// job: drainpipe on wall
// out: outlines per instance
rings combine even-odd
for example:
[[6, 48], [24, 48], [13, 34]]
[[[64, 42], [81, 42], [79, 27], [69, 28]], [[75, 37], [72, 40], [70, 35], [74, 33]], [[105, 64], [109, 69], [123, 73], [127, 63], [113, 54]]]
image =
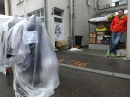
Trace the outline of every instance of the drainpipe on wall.
[[68, 44], [69, 49], [71, 45], [70, 46], [70, 42], [71, 38], [70, 40], [71, 34], [71, 13], [70, 4], [71, 4], [70, 0], [68, 0], [69, 2], [69, 8], [68, 6], [69, 10], [69, 31]]
[[71, 44], [71, 48], [73, 48], [74, 44], [74, 30], [73, 27], [74, 29], [74, 25], [73, 18], [74, 18], [73, 15], [73, 0], [70, 0], [70, 38]]
[[27, 17], [26, 8], [26, 0], [24, 0], [24, 17]]
[[44, 0], [44, 21], [46, 29], [47, 30], [48, 29], [47, 24], [47, 0]]
[[8, 0], [4, 0], [5, 8], [5, 15], [8, 15], [9, 17], [9, 1]]
[[127, 32], [127, 45], [126, 58], [129, 59], [130, 59], [130, 1], [128, 0], [128, 19]]

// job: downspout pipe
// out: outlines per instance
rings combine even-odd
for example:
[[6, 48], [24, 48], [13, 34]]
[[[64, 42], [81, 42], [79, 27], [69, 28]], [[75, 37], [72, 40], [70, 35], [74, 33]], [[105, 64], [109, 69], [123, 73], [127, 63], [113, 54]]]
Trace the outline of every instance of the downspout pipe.
[[[71, 36], [71, 32], [72, 34], [71, 29], [71, 10], [70, 5], [71, 7], [71, 2], [70, 1], [72, 0], [68, 0], [69, 2], [69, 37], [72, 37]], [[70, 39], [71, 38], [69, 38], [69, 39]]]
[[47, 24], [47, 0], [44, 0], [44, 20], [46, 31], [48, 29]]
[[9, 17], [9, 1], [8, 0], [4, 0], [5, 8], [5, 15], [8, 15]]
[[128, 0], [128, 20], [127, 24], [128, 22], [127, 29], [127, 45], [126, 48], [127, 46], [126, 51], [126, 59], [130, 60], [130, 18], [129, 20], [130, 16], [130, 1]]
[[73, 48], [74, 44], [74, 31], [73, 27], [74, 29], [73, 25], [74, 27], [73, 16], [73, 0], [70, 0], [70, 23], [71, 21], [70, 25], [70, 29], [71, 41], [71, 48]]

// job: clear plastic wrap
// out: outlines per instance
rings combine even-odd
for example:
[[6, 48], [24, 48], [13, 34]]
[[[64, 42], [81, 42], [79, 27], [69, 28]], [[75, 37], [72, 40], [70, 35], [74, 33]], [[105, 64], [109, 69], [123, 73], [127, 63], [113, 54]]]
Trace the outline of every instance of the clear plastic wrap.
[[1, 63], [0, 64], [9, 67], [7, 66], [11, 66], [11, 62], [10, 64], [9, 60], [11, 56], [12, 55], [7, 54], [7, 39], [9, 34], [9, 30], [16, 24], [20, 21], [17, 16], [15, 16], [8, 21], [3, 24], [2, 27], [0, 34], [1, 34], [0, 37], [0, 61]]
[[111, 15], [107, 15], [103, 17], [98, 17], [89, 19], [89, 22], [107, 22], [112, 21], [115, 16], [114, 14], [109, 14]]
[[47, 32], [42, 22], [39, 17], [37, 17], [34, 15], [29, 18], [24, 22], [21, 21], [21, 22], [15, 25], [11, 31], [11, 35], [8, 38], [8, 49], [7, 47], [8, 54], [12, 54], [14, 56], [11, 58], [11, 62], [15, 65], [13, 65], [14, 79], [14, 84], [15, 96], [18, 97], [49, 97], [54, 93], [54, 89], [58, 87], [59, 83], [59, 79], [58, 72], [59, 68], [57, 58], [53, 48], [51, 44], [51, 42]]

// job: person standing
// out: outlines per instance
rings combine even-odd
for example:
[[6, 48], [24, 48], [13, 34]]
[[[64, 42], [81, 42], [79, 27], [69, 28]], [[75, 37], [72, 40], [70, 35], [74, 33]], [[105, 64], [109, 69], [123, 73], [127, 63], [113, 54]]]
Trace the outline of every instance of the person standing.
[[116, 56], [116, 49], [122, 35], [127, 29], [127, 17], [128, 16], [124, 15], [124, 9], [119, 9], [118, 11], [118, 15], [116, 16], [115, 17], [112, 22], [110, 26], [110, 29], [112, 33], [112, 44], [110, 48], [107, 52], [106, 56], [109, 57], [111, 52], [112, 54], [113, 52], [112, 57], [113, 58], [117, 57]]

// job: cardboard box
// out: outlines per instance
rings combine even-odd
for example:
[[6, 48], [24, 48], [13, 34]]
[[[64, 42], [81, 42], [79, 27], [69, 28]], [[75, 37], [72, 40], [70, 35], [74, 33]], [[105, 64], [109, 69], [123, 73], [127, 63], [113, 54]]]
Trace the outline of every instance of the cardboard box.
[[96, 42], [96, 37], [90, 37], [89, 40], [90, 45], [91, 44], [95, 44]]
[[67, 46], [67, 42], [64, 40], [59, 40], [61, 41], [56, 41], [56, 47], [60, 48], [61, 47]]
[[12, 67], [7, 67], [6, 70], [10, 75], [13, 75]]
[[100, 29], [105, 27], [105, 23], [98, 23], [98, 28], [100, 28]]
[[78, 48], [79, 50], [80, 46], [81, 45], [75, 45], [74, 48]]
[[90, 37], [96, 37], [96, 32], [91, 32], [90, 35]]

